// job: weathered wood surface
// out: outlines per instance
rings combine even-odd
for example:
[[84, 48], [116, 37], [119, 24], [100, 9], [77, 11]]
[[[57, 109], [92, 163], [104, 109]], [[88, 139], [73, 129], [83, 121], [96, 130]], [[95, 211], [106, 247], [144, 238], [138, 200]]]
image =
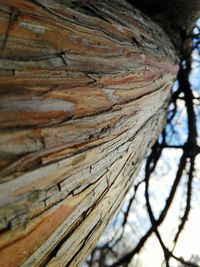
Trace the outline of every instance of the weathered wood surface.
[[138, 171], [141, 162], [148, 148], [156, 138], [164, 123], [166, 104], [170, 94], [170, 89], [177, 72], [177, 61], [173, 47], [164, 32], [147, 18], [122, 1], [52, 1], [1, 0], [0, 13], [0, 185], [0, 267], [31, 266], [79, 266], [96, 242], [104, 229], [120, 205]]

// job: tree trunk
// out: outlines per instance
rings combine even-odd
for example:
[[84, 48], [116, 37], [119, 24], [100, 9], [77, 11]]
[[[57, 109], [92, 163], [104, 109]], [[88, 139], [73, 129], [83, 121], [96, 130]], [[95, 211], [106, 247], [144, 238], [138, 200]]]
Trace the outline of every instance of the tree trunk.
[[61, 1], [48, 0], [44, 1], [7, 0], [1, 1], [0, 34], [1, 48], [0, 71], [0, 225], [0, 257], [1, 267], [30, 266], [79, 266], [90, 251], [122, 202], [134, 179], [147, 150], [154, 142], [161, 130], [165, 121], [166, 106], [170, 95], [170, 90], [177, 73], [177, 60], [174, 49], [169, 39], [155, 23], [125, 2], [120, 0], [114, 1], [101, 0], [93, 1]]

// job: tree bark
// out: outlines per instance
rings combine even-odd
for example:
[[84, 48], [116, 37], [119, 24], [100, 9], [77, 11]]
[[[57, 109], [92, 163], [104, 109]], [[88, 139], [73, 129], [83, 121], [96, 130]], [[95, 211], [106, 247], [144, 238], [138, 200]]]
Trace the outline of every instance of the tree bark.
[[0, 178], [0, 257], [1, 267], [30, 266], [79, 266], [95, 244], [101, 234], [120, 206], [136, 175], [147, 150], [155, 141], [165, 122], [165, 115], [172, 84], [176, 76], [178, 61], [175, 50], [169, 39], [161, 28], [126, 2], [120, 0], [114, 1], [58, 1], [50, 0], [42, 1], [8, 0], [1, 1], [0, 34], [1, 57], [0, 62]]
[[[183, 44], [186, 36], [191, 35], [193, 29], [195, 25], [196, 20], [200, 17], [200, 0], [169, 0], [165, 1], [155, 0], [127, 0], [132, 4], [144, 13], [151, 17], [154, 21], [160, 25], [170, 37], [170, 38], [178, 52], [181, 53]], [[191, 37], [189, 41], [191, 42]]]

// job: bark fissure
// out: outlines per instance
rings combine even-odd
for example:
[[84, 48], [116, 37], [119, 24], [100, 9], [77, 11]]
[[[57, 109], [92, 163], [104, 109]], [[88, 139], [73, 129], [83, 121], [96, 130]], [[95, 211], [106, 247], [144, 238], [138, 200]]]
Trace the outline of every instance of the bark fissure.
[[156, 139], [164, 124], [167, 103], [170, 96], [170, 89], [178, 70], [176, 52], [165, 33], [154, 23], [125, 2], [117, 1], [113, 2], [107, 1], [68, 1], [64, 4], [60, 1], [31, 1], [18, 0], [4, 2], [1, 9], [0, 32], [1, 49], [0, 66], [0, 190], [0, 253], [1, 267], [20, 266], [79, 266], [96, 242], [113, 215], [119, 208], [136, 175], [147, 150]]

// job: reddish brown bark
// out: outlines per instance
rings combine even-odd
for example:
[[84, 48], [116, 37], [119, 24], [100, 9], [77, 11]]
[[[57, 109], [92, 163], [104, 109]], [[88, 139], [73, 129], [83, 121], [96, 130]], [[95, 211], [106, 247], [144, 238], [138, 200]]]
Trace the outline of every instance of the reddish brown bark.
[[1, 1], [0, 37], [1, 43], [0, 78], [0, 183], [0, 226], [1, 230], [0, 243], [0, 259], [2, 267], [19, 266], [78, 266], [85, 258], [120, 205], [136, 174], [147, 150], [159, 133], [165, 120], [165, 109], [177, 70], [177, 61], [174, 49], [168, 38], [160, 28], [125, 2], [117, 1], [77, 1], [68, 1], [64, 4], [56, 1]]

